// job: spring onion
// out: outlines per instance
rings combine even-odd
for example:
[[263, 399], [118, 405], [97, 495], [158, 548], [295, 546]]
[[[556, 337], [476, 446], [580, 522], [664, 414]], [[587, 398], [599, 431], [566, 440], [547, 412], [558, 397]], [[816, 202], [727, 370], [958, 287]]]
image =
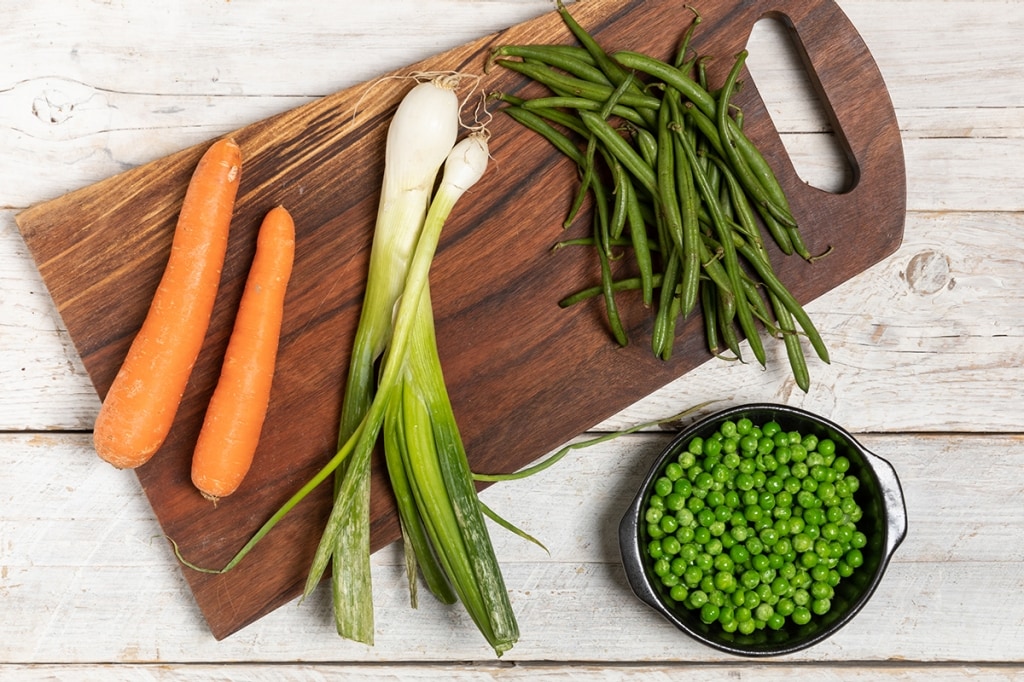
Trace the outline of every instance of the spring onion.
[[[400, 105], [389, 128], [385, 174], [368, 275], [335, 455], [258, 530], [224, 568], [218, 570], [199, 567], [178, 556], [185, 565], [202, 572], [223, 573], [233, 568], [307, 494], [334, 474], [335, 500], [307, 577], [304, 597], [320, 584], [328, 564], [332, 565], [332, 601], [337, 630], [343, 637], [372, 645], [374, 632], [370, 569], [369, 469], [371, 456], [381, 435], [389, 476], [397, 501], [414, 602], [417, 569], [431, 592], [445, 604], [460, 600], [497, 656], [510, 649], [518, 639], [518, 626], [485, 523], [485, 508], [479, 500], [444, 381], [436, 343], [428, 276], [443, 226], [460, 197], [483, 177], [489, 158], [487, 131], [477, 129], [457, 143], [459, 105], [453, 91], [460, 78], [454, 73], [414, 87]], [[443, 162], [441, 182], [436, 177]]]

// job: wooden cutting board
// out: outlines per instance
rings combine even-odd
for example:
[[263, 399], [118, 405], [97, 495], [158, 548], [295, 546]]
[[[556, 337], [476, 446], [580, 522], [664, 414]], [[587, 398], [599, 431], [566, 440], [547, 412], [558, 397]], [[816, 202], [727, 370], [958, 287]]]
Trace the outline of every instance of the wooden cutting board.
[[[234, 132], [246, 158], [227, 260], [210, 332], [170, 438], [154, 459], [136, 471], [160, 523], [191, 561], [207, 566], [222, 566], [263, 522], [333, 454], [344, 377], [361, 299], [381, 175], [385, 129], [394, 105], [409, 86], [408, 80], [389, 79], [349, 89]], [[499, 114], [491, 123], [493, 163], [486, 177], [458, 207], [444, 234], [433, 270], [432, 289], [442, 363], [472, 465], [478, 471], [510, 471], [524, 466], [708, 359], [698, 316], [683, 324], [672, 362], [656, 361], [649, 350], [649, 316], [634, 300], [622, 299], [632, 345], [619, 349], [607, 335], [600, 301], [560, 310], [556, 301], [598, 277], [589, 249], [551, 250], [575, 187], [575, 169], [538, 137]], [[813, 253], [834, 247], [833, 255], [811, 266], [797, 258], [776, 259], [779, 275], [801, 301], [809, 301], [891, 254], [902, 240], [905, 205], [904, 163], [897, 123], [881, 76], [855, 28], [831, 0], [700, 0], [703, 21], [694, 45], [700, 53], [722, 56], [712, 63], [711, 79], [718, 84], [758, 18], [771, 13], [791, 23], [833, 116], [833, 126], [856, 171], [854, 188], [840, 195], [809, 188], [797, 176], [748, 74], [739, 98], [750, 135], [776, 166]], [[142, 320], [165, 263], [179, 205], [204, 143], [27, 210], [17, 217], [19, 227], [100, 396], [105, 394]], [[190, 455], [230, 331], [262, 216], [277, 203], [290, 208], [297, 222], [298, 245], [272, 402], [253, 470], [240, 491], [213, 508], [189, 484]], [[214, 635], [222, 639], [298, 595], [329, 508], [330, 490], [324, 485], [301, 504], [233, 571], [221, 577], [183, 570]], [[669, 57], [691, 15], [678, 0], [590, 1], [571, 6], [576, 17], [607, 46]], [[519, 91], [525, 83], [505, 69], [483, 70], [490, 49], [505, 43], [572, 42], [555, 12], [405, 68], [411, 71], [456, 70], [483, 74], [483, 90]], [[395, 541], [399, 532], [385, 475], [378, 465], [373, 477], [373, 548]]]

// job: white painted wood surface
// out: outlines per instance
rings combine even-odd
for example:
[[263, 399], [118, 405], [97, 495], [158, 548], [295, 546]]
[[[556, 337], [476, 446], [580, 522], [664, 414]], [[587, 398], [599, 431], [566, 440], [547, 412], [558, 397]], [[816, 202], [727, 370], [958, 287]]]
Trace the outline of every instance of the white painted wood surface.
[[[765, 399], [808, 407], [842, 423], [898, 468], [907, 498], [911, 531], [869, 607], [834, 638], [806, 652], [767, 662], [736, 660], [685, 639], [630, 595], [619, 565], [613, 530], [639, 479], [669, 435], [648, 432], [577, 453], [543, 475], [486, 490], [486, 501], [548, 544], [550, 555], [500, 531], [494, 535], [524, 635], [518, 645], [498, 663], [461, 612], [429, 603], [410, 611], [397, 548], [387, 548], [373, 557], [378, 643], [370, 648], [340, 640], [333, 632], [326, 595], [291, 604], [219, 643], [211, 637], [134, 477], [97, 460], [88, 436], [99, 402], [15, 226], [14, 215], [25, 207], [549, 10], [550, 0], [396, 0], [378, 3], [191, 0], [165, 4], [126, 0], [0, 1], [0, 379], [0, 679], [17, 681], [44, 679], [204, 680], [411, 679], [649, 680], [689, 678], [829, 680], [1024, 679], [1024, 464], [1020, 396], [1024, 373], [1024, 42], [1024, 3], [1019, 0], [912, 1], [842, 0], [841, 5], [862, 33], [886, 78], [903, 132], [908, 172], [908, 212], [904, 242], [898, 253], [808, 306], [834, 352], [832, 366], [811, 365], [813, 387], [806, 396], [793, 389], [782, 357], [769, 371], [712, 362], [625, 410], [596, 429], [621, 427], [712, 398], [724, 405]], [[833, 172], [816, 117], [796, 94], [785, 110], [772, 112], [805, 179], [827, 181]], [[769, 31], [756, 37], [769, 65], [758, 85], [793, 92]]]

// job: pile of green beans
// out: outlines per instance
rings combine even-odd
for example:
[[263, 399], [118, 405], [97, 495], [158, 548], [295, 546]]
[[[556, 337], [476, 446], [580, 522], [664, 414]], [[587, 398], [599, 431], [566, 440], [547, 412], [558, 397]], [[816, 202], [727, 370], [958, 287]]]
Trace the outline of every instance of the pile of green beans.
[[867, 536], [856, 526], [864, 514], [854, 497], [861, 484], [833, 440], [783, 429], [774, 420], [760, 425], [745, 418], [724, 421], [710, 438], [693, 438], [679, 455], [667, 463], [657, 477], [644, 508], [645, 559], [669, 601], [699, 614], [703, 622], [746, 635], [766, 628], [778, 631], [789, 623], [803, 625], [830, 612], [837, 585], [863, 565]]
[[[607, 53], [559, 2], [558, 10], [579, 45], [504, 45], [493, 51], [492, 61], [547, 87], [549, 96], [526, 99], [505, 93], [493, 93], [504, 104], [501, 111], [547, 140], [579, 167], [580, 185], [564, 224], [571, 225], [589, 195], [594, 204], [591, 236], [558, 244], [586, 244], [595, 247], [601, 271], [601, 285], [584, 289], [560, 302], [563, 308], [593, 297], [603, 297], [610, 331], [620, 345], [628, 343], [615, 295], [623, 291], [640, 290], [644, 305], [654, 310], [652, 349], [657, 358], [670, 359], [679, 321], [699, 308], [710, 352], [716, 356], [742, 360], [740, 341], [745, 337], [758, 364], [766, 366], [766, 353], [756, 322], [783, 341], [796, 383], [807, 392], [810, 380], [800, 336], [805, 336], [821, 360], [829, 362], [827, 349], [806, 312], [776, 275], [760, 232], [762, 224], [782, 252], [811, 260], [784, 193], [767, 161], [742, 130], [742, 112], [733, 113], [732, 96], [747, 53], [741, 51], [721, 88], [709, 89], [704, 59], [690, 56], [689, 44], [700, 15], [686, 28], [672, 64], [631, 50]], [[620, 250], [633, 252], [637, 276], [615, 280], [611, 263], [622, 256]]]

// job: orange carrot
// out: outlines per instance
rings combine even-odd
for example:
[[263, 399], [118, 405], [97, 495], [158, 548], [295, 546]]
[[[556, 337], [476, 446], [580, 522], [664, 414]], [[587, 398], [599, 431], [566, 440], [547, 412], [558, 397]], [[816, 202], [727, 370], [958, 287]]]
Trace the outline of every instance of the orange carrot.
[[268, 406], [281, 329], [285, 294], [293, 263], [295, 240], [293, 220], [285, 208], [277, 206], [267, 214], [259, 231], [256, 253], [247, 280], [225, 356], [220, 377], [208, 407], [192, 460], [192, 481], [204, 496], [214, 501], [235, 492], [249, 470], [257, 447]]
[[241, 153], [238, 145], [231, 138], [214, 142], [200, 160], [189, 183], [176, 226], [168, 262], [143, 324], [132, 343], [125, 359], [105, 397], [94, 427], [94, 446], [100, 457], [119, 468], [135, 468], [147, 462], [162, 445], [170, 429], [207, 331], [219, 283], [227, 246], [228, 234], [241, 172]]

